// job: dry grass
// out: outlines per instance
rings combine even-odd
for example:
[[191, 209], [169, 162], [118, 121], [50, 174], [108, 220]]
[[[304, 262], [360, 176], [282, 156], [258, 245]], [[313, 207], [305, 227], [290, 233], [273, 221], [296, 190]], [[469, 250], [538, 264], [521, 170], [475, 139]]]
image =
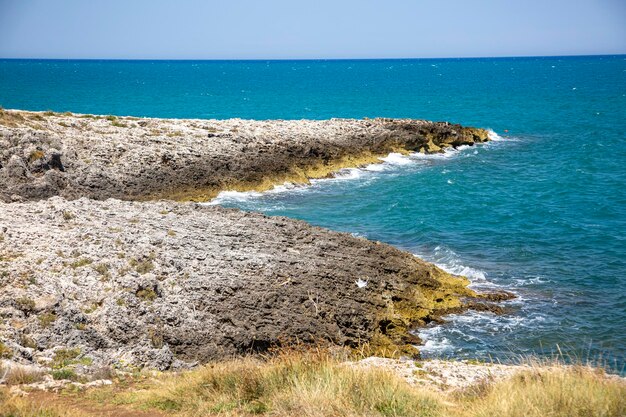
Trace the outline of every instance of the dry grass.
[[0, 388], [0, 417], [80, 417], [82, 414], [65, 409], [59, 406], [39, 404], [31, 401], [27, 398], [23, 398], [12, 396], [7, 389]]
[[364, 370], [342, 365], [326, 353], [315, 352], [306, 354], [294, 353], [281, 354], [265, 361], [249, 358], [211, 364], [199, 370], [162, 378], [158, 383], [145, 390], [123, 393], [116, 396], [114, 401], [120, 404], [131, 404], [142, 409], [150, 409], [169, 412], [184, 416], [194, 416], [220, 414], [235, 415], [267, 414], [275, 416], [440, 416], [441, 403], [433, 393], [415, 390], [402, 380], [385, 370]]
[[0, 364], [0, 382], [10, 386], [14, 385], [29, 384], [43, 380], [43, 372], [36, 371], [22, 366], [5, 367]]
[[[280, 353], [264, 360], [251, 358], [238, 359], [210, 364], [197, 370], [176, 374], [167, 374], [152, 380], [96, 389], [74, 396], [74, 404], [82, 405], [84, 409], [96, 410], [100, 407], [118, 407], [126, 413], [133, 409], [152, 415], [168, 415], [181, 417], [223, 415], [234, 416], [266, 415], [276, 417], [299, 416], [419, 416], [446, 417], [566, 417], [616, 417], [626, 415], [626, 386], [623, 380], [607, 377], [601, 370], [579, 366], [567, 367], [560, 365], [538, 366], [509, 380], [475, 387], [467, 392], [446, 394], [411, 386], [402, 379], [383, 369], [359, 368], [342, 364], [343, 358], [336, 358], [325, 351]], [[48, 402], [49, 410], [23, 400], [11, 399], [0, 390], [0, 410], [14, 410], [9, 415], [24, 417], [72, 415], [73, 410], [58, 408], [55, 402]]]
[[579, 366], [566, 367], [562, 366], [539, 367], [487, 388], [483, 394], [474, 399], [461, 398], [464, 410], [460, 415], [466, 417], [545, 417], [613, 417], [626, 416], [626, 384], [613, 378], [607, 378], [602, 370]]
[[5, 109], [0, 109], [0, 125], [3, 125], [7, 127], [18, 127], [25, 124], [26, 120], [22, 114], [18, 112], [9, 111], [3, 110]]

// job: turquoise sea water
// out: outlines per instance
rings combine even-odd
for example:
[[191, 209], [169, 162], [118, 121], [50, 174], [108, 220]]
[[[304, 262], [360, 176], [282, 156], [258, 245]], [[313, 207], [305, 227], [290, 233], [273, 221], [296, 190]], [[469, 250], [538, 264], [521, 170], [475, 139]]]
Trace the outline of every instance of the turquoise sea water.
[[551, 354], [559, 350], [586, 358], [601, 358], [618, 370], [624, 370], [626, 345], [626, 56], [599, 57], [413, 60], [312, 61], [178, 61], [0, 61], [0, 105], [9, 108], [159, 117], [284, 119], [346, 117], [409, 117], [451, 121], [493, 129], [501, 138], [489, 144], [439, 156], [390, 157], [383, 165], [342, 172], [336, 179], [318, 181], [306, 188], [281, 187], [265, 194], [223, 193], [216, 203], [303, 219], [315, 224], [387, 242], [471, 278], [477, 287], [496, 287], [514, 291], [520, 298], [509, 303], [511, 313], [498, 317], [480, 312], [451, 316], [449, 323], [421, 331], [426, 356], [510, 359], [520, 354]]

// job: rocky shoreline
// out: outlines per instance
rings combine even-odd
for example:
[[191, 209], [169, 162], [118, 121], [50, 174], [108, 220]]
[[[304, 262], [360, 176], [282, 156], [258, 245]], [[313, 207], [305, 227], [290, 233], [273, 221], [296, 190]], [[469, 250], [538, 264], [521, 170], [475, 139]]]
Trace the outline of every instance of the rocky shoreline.
[[0, 357], [18, 362], [87, 375], [104, 366], [119, 368], [181, 369], [209, 361], [297, 343], [341, 345], [370, 355], [418, 357], [419, 339], [408, 330], [469, 308], [501, 312], [497, 303], [511, 294], [477, 294], [466, 286], [470, 283], [391, 246], [311, 226], [301, 221], [203, 205], [189, 200], [206, 201], [222, 190], [265, 189], [285, 181], [300, 182], [332, 174], [336, 169], [374, 162], [391, 151], [439, 152], [446, 148], [488, 141], [486, 130], [415, 120], [240, 121], [142, 119], [83, 115], [4, 111], [0, 115], [0, 268]]
[[3, 110], [0, 114], [0, 200], [7, 202], [43, 199], [57, 195], [71, 199], [82, 197], [97, 199], [150, 200], [163, 198], [184, 201], [207, 201], [223, 190], [265, 190], [283, 182], [305, 183], [312, 178], [323, 178], [342, 168], [376, 162], [391, 152], [441, 152], [447, 148], [484, 142], [489, 139], [487, 131], [443, 122], [403, 119], [387, 119], [277, 120], [261, 121], [234, 119], [214, 120], [142, 119], [128, 117], [102, 116], [28, 112]]

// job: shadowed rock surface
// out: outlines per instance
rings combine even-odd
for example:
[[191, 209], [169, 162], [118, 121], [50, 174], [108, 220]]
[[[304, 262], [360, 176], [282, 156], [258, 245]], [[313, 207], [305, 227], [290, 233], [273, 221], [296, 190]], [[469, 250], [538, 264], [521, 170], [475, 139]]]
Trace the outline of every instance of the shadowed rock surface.
[[406, 119], [379, 119], [367, 120], [337, 119], [317, 121], [305, 120], [288, 121], [214, 120], [140, 119], [50, 113], [20, 112], [4, 110], [0, 114], [0, 199], [6, 202], [46, 198], [57, 195], [69, 198], [88, 197], [96, 199], [116, 198], [128, 200], [163, 198], [181, 200], [206, 201], [225, 189], [266, 189], [286, 181], [305, 183], [311, 178], [324, 177], [341, 168], [377, 162], [379, 157], [394, 151], [440, 152], [447, 147], [470, 145], [488, 140], [487, 131], [450, 124]]

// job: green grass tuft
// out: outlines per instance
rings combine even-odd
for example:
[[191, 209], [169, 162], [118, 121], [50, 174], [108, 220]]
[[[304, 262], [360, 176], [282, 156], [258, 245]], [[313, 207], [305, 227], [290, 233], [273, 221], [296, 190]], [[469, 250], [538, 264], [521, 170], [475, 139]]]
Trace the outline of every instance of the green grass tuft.
[[70, 267], [74, 269], [76, 269], [84, 266], [89, 265], [93, 262], [91, 259], [87, 258], [82, 258], [70, 264]]
[[48, 328], [52, 323], [56, 321], [57, 317], [56, 314], [47, 312], [49, 313], [44, 313], [39, 316], [39, 320], [40, 324], [43, 328]]

